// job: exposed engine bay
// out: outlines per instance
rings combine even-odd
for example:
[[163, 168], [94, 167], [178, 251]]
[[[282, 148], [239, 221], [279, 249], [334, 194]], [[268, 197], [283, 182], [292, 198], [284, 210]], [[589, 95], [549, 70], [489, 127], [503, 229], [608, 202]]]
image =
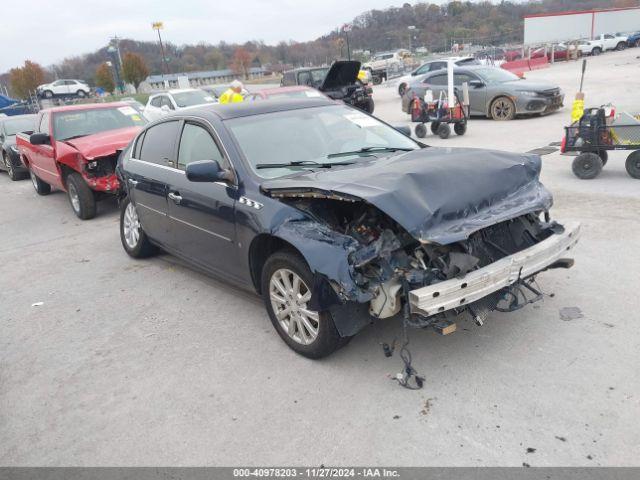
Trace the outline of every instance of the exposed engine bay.
[[[543, 220], [537, 214], [531, 213], [487, 227], [473, 233], [465, 240], [446, 245], [418, 241], [396, 222], [380, 210], [364, 201], [323, 198], [302, 198], [287, 198], [286, 202], [305, 212], [319, 223], [355, 240], [357, 247], [351, 251], [348, 258], [354, 280], [360, 291], [370, 294], [369, 313], [373, 318], [387, 318], [397, 315], [408, 301], [408, 292], [456, 278], [463, 278], [467, 273], [483, 268], [504, 258], [538, 244], [552, 235], [563, 231], [563, 227], [547, 218]], [[540, 298], [541, 294], [533, 284], [534, 277], [518, 279], [517, 286], [505, 289], [490, 296], [480, 304], [476, 302], [461, 304], [454, 312], [459, 313], [468, 310], [477, 320], [481, 312], [495, 310], [512, 311]], [[415, 326], [433, 326], [442, 322], [437, 316], [445, 309], [433, 312], [422, 312], [412, 309]], [[534, 300], [517, 293], [523, 288], [533, 294]]]

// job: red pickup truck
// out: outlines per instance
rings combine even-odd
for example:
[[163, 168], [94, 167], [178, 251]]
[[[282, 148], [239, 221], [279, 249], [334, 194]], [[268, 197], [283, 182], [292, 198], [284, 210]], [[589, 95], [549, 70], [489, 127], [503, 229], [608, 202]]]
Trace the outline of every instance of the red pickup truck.
[[53, 187], [67, 192], [72, 207], [77, 216], [82, 219], [90, 219], [96, 215], [96, 202], [105, 195], [117, 193], [119, 186], [115, 171], [119, 151], [125, 148], [141, 128], [147, 122], [138, 112], [129, 105], [122, 103], [108, 103], [106, 104], [87, 104], [53, 108], [41, 111], [38, 115], [34, 132], [26, 132], [18, 135], [16, 141], [23, 164], [28, 168], [36, 192], [41, 195], [48, 195]]

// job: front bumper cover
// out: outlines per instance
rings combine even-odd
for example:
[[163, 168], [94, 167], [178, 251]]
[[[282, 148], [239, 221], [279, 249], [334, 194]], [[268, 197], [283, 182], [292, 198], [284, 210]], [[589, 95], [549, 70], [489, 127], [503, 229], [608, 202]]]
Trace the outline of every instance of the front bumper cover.
[[525, 279], [545, 269], [560, 259], [571, 249], [576, 245], [580, 235], [580, 223], [566, 225], [563, 233], [554, 235], [531, 247], [501, 259], [480, 269], [470, 272], [463, 277], [449, 280], [417, 289], [409, 292], [409, 300], [411, 312], [420, 315], [429, 316], [465, 306], [483, 298], [497, 291], [514, 284], [521, 279]]

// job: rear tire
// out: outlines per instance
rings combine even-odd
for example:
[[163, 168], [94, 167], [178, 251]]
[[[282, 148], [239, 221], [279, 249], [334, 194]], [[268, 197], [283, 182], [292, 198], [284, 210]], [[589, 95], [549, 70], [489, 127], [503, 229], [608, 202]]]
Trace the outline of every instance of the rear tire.
[[43, 92], [43, 96], [48, 99], [50, 99], [54, 96], [52, 91], [48, 90], [47, 90]]
[[625, 164], [626, 169], [628, 173], [631, 177], [636, 179], [640, 179], [640, 151], [633, 151], [628, 157]]
[[406, 89], [407, 85], [405, 83], [401, 83], [398, 88], [398, 92], [401, 97], [403, 96], [406, 91]]
[[66, 180], [68, 197], [71, 205], [74, 212], [80, 219], [85, 220], [91, 219], [95, 217], [97, 208], [94, 192], [88, 186], [80, 174], [74, 172], [68, 175]]
[[20, 172], [16, 172], [12, 162], [9, 156], [3, 153], [3, 159], [6, 171], [10, 180], [15, 181], [21, 180], [25, 178], [24, 173]]
[[264, 302], [271, 321], [278, 334], [289, 347], [300, 355], [313, 359], [325, 357], [348, 343], [349, 338], [340, 336], [329, 311], [315, 312], [306, 309], [311, 293], [310, 288], [313, 284], [313, 275], [303, 258], [297, 253], [290, 251], [280, 251], [273, 254], [267, 259], [262, 272], [261, 285]]
[[83, 98], [87, 95], [86, 94], [83, 90], [78, 90], [76, 93], [76, 94], [79, 98]]
[[442, 139], [448, 139], [451, 133], [451, 129], [449, 125], [445, 123], [441, 123], [438, 127], [438, 136]]
[[427, 135], [427, 129], [425, 124], [422, 123], [415, 126], [415, 135], [419, 138], [425, 138]]
[[627, 47], [627, 43], [625, 42], [619, 42], [617, 46], [616, 45], [616, 50], [621, 51], [626, 49]]
[[120, 236], [123, 247], [127, 254], [134, 258], [145, 258], [154, 255], [158, 250], [156, 246], [151, 243], [140, 225], [139, 219], [135, 205], [131, 203], [128, 196], [121, 204], [120, 219]]
[[44, 196], [50, 194], [51, 190], [51, 186], [37, 177], [34, 172], [30, 170], [30, 175], [34, 188], [38, 195]]
[[587, 153], [582, 153], [575, 158], [572, 164], [572, 168], [573, 172], [578, 178], [587, 180], [596, 178], [601, 173], [603, 166], [603, 161], [597, 154], [589, 152]]

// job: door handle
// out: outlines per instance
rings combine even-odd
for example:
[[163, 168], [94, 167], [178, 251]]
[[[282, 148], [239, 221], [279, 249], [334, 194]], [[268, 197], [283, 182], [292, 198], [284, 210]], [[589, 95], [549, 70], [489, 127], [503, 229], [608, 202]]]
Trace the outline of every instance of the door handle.
[[134, 180], [130, 178], [129, 177], [128, 181], [130, 185], [135, 186], [140, 182], [135, 180]]
[[177, 193], [171, 192], [168, 194], [168, 198], [175, 202], [176, 204], [180, 204], [182, 197]]

